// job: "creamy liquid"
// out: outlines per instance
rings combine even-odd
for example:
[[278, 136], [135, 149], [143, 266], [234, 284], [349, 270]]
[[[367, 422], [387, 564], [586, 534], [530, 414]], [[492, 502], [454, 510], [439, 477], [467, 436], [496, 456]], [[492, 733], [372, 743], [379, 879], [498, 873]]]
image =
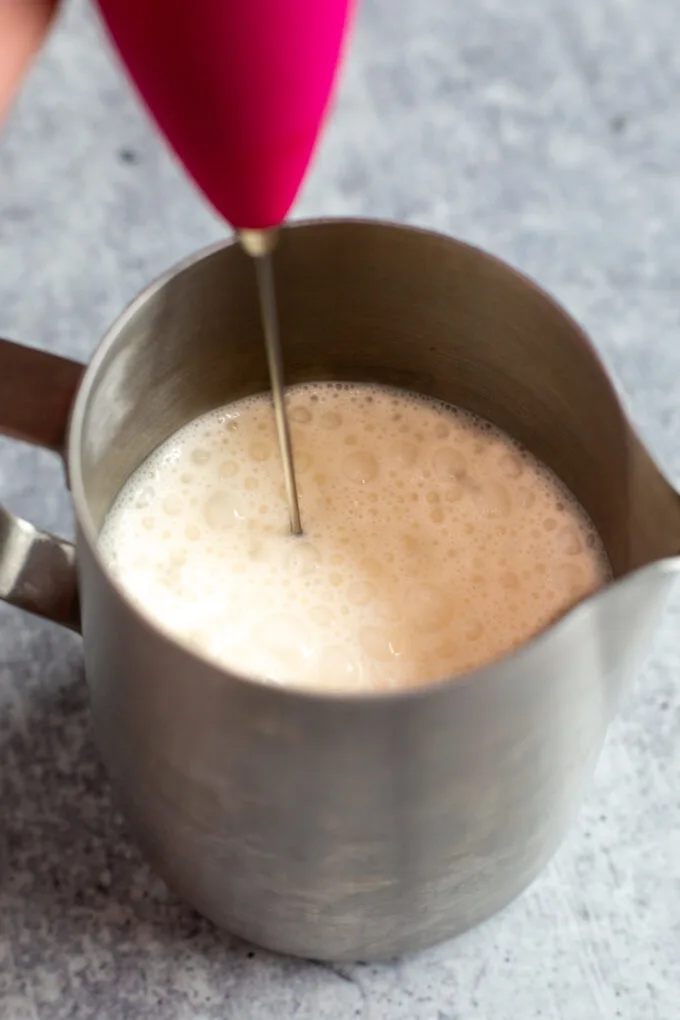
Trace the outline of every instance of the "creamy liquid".
[[598, 536], [584, 513], [554, 474], [494, 427], [460, 410], [399, 391], [355, 384], [312, 384], [288, 390], [288, 402], [305, 537], [290, 537], [271, 401], [264, 395], [237, 402], [195, 420], [166, 441], [128, 481], [106, 520], [99, 543], [110, 569], [140, 609], [164, 629], [201, 654], [232, 670], [280, 683], [330, 689], [365, 690], [406, 687], [479, 666], [522, 644], [575, 602], [602, 586], [609, 572]]

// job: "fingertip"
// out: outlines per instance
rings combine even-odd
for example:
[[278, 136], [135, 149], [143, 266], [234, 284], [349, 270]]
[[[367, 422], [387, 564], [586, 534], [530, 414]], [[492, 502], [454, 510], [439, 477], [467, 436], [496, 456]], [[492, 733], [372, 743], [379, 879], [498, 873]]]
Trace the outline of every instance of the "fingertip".
[[59, 4], [59, 0], [0, 0], [0, 120], [1, 122], [17, 92], [21, 82], [43, 42]]

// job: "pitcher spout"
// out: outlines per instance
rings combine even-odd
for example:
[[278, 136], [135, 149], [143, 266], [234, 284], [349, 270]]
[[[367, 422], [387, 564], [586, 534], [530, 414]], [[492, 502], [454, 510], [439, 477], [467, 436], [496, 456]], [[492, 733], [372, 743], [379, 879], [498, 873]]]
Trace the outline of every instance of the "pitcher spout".
[[616, 712], [622, 697], [630, 687], [640, 670], [673, 590], [680, 576], [680, 555], [647, 564], [614, 581], [569, 613], [556, 628], [565, 647], [588, 647], [588, 657], [596, 667], [595, 673], [602, 678], [603, 716], [608, 722]]
[[629, 425], [629, 466], [628, 503], [625, 514], [625, 540], [618, 544], [618, 563], [614, 561], [614, 580], [585, 604], [584, 625], [590, 627], [590, 638], [604, 667], [611, 710], [615, 711], [621, 696], [639, 670], [680, 572], [680, 495], [669, 482], [633, 429]]

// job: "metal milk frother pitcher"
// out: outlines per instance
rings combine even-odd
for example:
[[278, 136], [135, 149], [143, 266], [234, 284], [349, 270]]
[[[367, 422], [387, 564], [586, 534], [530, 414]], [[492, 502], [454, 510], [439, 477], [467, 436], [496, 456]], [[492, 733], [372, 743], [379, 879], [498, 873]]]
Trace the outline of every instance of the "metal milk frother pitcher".
[[223, 671], [175, 642], [129, 603], [97, 553], [97, 532], [120, 487], [146, 456], [173, 431], [208, 409], [269, 387], [252, 269], [239, 245], [219, 246], [198, 254], [148, 288], [115, 323], [87, 367], [3, 341], [0, 345], [0, 430], [61, 452], [65, 445], [78, 530], [76, 550], [2, 511], [0, 517], [0, 593], [8, 602], [74, 627], [81, 626], [95, 731], [132, 831], [167, 882], [204, 914], [253, 942], [284, 952], [329, 959], [379, 959], [428, 945], [482, 921], [522, 891], [554, 852], [581, 801], [614, 710], [637, 665], [680, 567], [680, 497], [660, 473], [627, 421], [610, 379], [582, 330], [543, 291], [500, 261], [465, 244], [425, 231], [377, 223], [337, 221], [297, 225], [282, 232], [278, 265], [281, 320], [290, 382], [335, 379], [388, 383], [461, 405], [497, 423], [553, 468], [585, 507], [603, 539], [613, 570], [613, 581], [513, 654], [465, 676], [436, 680], [414, 690], [345, 695], [287, 689]]

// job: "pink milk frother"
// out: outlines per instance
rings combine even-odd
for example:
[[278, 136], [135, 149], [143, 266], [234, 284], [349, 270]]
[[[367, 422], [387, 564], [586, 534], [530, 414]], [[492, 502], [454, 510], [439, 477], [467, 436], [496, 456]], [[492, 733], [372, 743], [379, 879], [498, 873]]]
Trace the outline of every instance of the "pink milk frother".
[[279, 226], [284, 222], [305, 176], [329, 102], [353, 0], [98, 0], [105, 22], [147, 106], [183, 164], [215, 209], [237, 230], [245, 249], [255, 257], [263, 322], [292, 532], [299, 535], [301, 527], [290, 436], [283, 393], [283, 374], [271, 257]]

